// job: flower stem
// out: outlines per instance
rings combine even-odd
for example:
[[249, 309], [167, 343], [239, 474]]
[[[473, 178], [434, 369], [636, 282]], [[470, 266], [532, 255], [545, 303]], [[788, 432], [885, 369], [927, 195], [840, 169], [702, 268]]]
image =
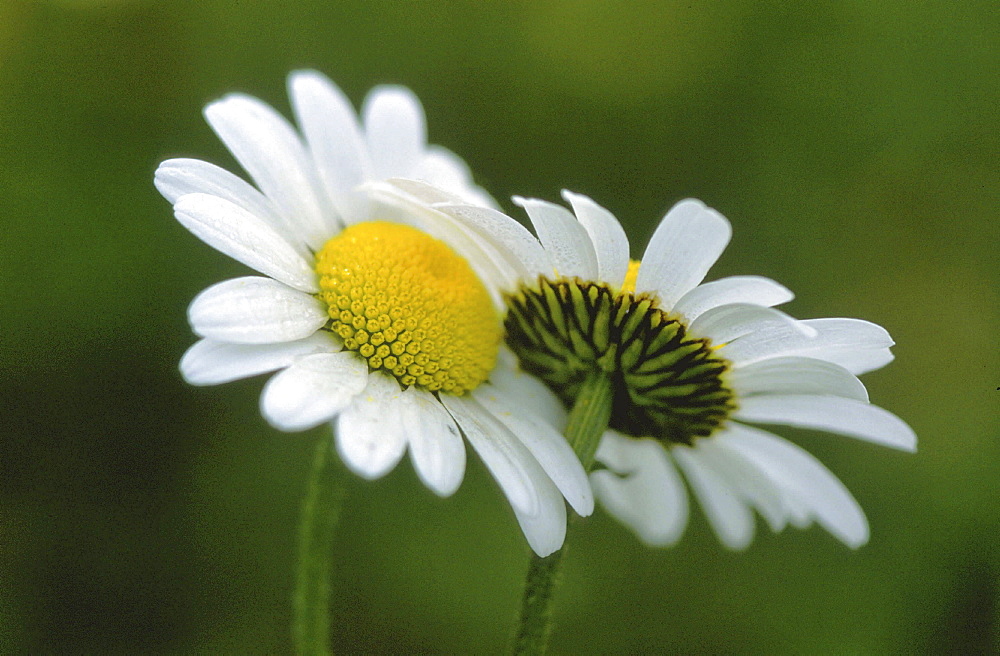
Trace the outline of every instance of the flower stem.
[[[552, 627], [552, 606], [555, 589], [560, 579], [560, 565], [566, 549], [565, 544], [562, 549], [544, 558], [533, 556], [528, 570], [523, 597], [520, 626], [512, 652], [517, 655], [540, 655], [546, 652], [548, 640]], [[610, 419], [612, 395], [608, 374], [602, 371], [595, 371], [583, 384], [569, 415], [565, 436], [581, 461], [586, 472], [591, 470], [600, 438], [606, 430]]]
[[329, 436], [320, 437], [317, 445], [302, 507], [299, 530], [298, 559], [295, 590], [293, 631], [296, 654], [303, 656], [314, 656], [330, 654], [330, 615], [329, 608], [331, 560], [332, 545], [345, 493], [344, 470], [334, 461]]
[[596, 371], [584, 382], [569, 414], [565, 436], [581, 461], [585, 471], [589, 473], [593, 466], [595, 456], [600, 440], [608, 426], [611, 414], [612, 391], [608, 374], [603, 371]]

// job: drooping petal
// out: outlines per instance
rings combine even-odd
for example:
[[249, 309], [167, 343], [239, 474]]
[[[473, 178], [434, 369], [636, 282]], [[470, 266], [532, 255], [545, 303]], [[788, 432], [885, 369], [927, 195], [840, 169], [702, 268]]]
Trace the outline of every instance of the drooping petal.
[[867, 390], [858, 378], [839, 365], [817, 359], [797, 356], [786, 356], [761, 361], [735, 369], [729, 375], [729, 384], [739, 397], [756, 394], [816, 394], [838, 396], [868, 403]]
[[181, 359], [180, 370], [186, 381], [194, 385], [215, 385], [274, 371], [288, 366], [301, 357], [315, 353], [336, 352], [341, 350], [329, 333], [320, 332], [301, 340], [276, 344], [254, 345], [223, 343], [208, 339], [201, 340], [190, 347]]
[[365, 179], [365, 172], [369, 167], [367, 149], [354, 109], [344, 93], [323, 74], [311, 70], [294, 72], [289, 78], [288, 86], [293, 109], [316, 165], [327, 194], [342, 220], [349, 222], [356, 216], [365, 216], [364, 203], [355, 190]]
[[503, 490], [508, 499], [515, 508], [529, 514], [539, 513], [539, 500], [533, 483], [532, 466], [538, 466], [528, 450], [502, 423], [469, 398], [442, 394], [440, 399]]
[[498, 420], [471, 398], [442, 395], [441, 400], [456, 420], [466, 437], [497, 481], [511, 505], [530, 546], [540, 556], [548, 555], [560, 547], [565, 537], [566, 523], [565, 505], [561, 494], [526, 447]]
[[369, 374], [367, 385], [336, 417], [335, 442], [337, 450], [347, 467], [360, 476], [370, 480], [379, 478], [395, 467], [404, 454], [407, 443], [405, 418], [402, 409], [400, 386], [393, 378], [377, 373]]
[[334, 353], [322, 353], [301, 358], [286, 369], [271, 378], [265, 386], [261, 398], [261, 410], [264, 417], [276, 428], [287, 431], [296, 431], [309, 429], [331, 419], [349, 405], [355, 397], [365, 389], [368, 377], [367, 363], [354, 352]]
[[539, 512], [535, 514], [529, 514], [514, 507], [515, 516], [531, 548], [538, 556], [543, 557], [550, 555], [561, 548], [565, 539], [567, 519], [565, 502], [557, 489], [551, 481], [543, 475], [537, 479], [536, 484], [540, 501]]
[[748, 334], [790, 329], [798, 332], [807, 337], [815, 337], [816, 331], [778, 310], [751, 304], [735, 303], [714, 308], [703, 313], [690, 326], [690, 332], [694, 335], [710, 338], [714, 344], [721, 345], [738, 339]]
[[722, 215], [693, 198], [679, 202], [664, 216], [648, 244], [637, 275], [635, 291], [639, 293], [648, 293], [660, 297], [660, 307], [666, 310], [672, 309], [680, 298], [699, 284], [726, 247], [731, 236], [731, 225]]
[[769, 423], [834, 432], [878, 444], [911, 452], [916, 450], [916, 435], [908, 425], [893, 414], [877, 406], [847, 398], [806, 394], [775, 394], [746, 397], [740, 400], [738, 409], [732, 414], [734, 419], [754, 423]]
[[773, 532], [781, 531], [788, 522], [788, 510], [784, 491], [753, 465], [738, 455], [724, 449], [716, 438], [696, 441], [694, 448], [699, 453], [702, 464], [712, 470], [719, 479], [726, 481], [727, 485], [749, 506], [755, 509], [765, 518]]
[[629, 259], [629, 243], [626, 233], [617, 219], [611, 212], [596, 203], [589, 197], [564, 190], [562, 194], [564, 199], [570, 203], [579, 222], [586, 230], [594, 247], [598, 264], [598, 280], [606, 282], [616, 287], [621, 285], [628, 269]]
[[518, 367], [517, 357], [506, 347], [501, 347], [498, 357], [498, 365], [490, 375], [490, 383], [499, 389], [507, 397], [515, 400], [518, 405], [540, 417], [561, 433], [564, 431], [567, 417], [566, 408], [552, 390], [537, 378], [522, 371]]
[[735, 424], [730, 431], [718, 437], [719, 444], [724, 448], [741, 455], [754, 464], [776, 484], [782, 487], [788, 496], [786, 501], [793, 501], [806, 510], [808, 517], [816, 519], [823, 527], [849, 547], [856, 548], [866, 543], [869, 536], [869, 527], [863, 512], [855, 499], [841, 482], [813, 456], [799, 447], [765, 431]]
[[488, 411], [505, 425], [528, 449], [579, 516], [589, 516], [593, 511], [594, 499], [587, 476], [578, 458], [567, 441], [553, 426], [519, 406], [499, 389], [485, 383], [472, 392], [473, 397]]
[[410, 386], [402, 395], [402, 410], [411, 459], [418, 475], [425, 485], [439, 496], [448, 497], [456, 491], [464, 476], [466, 461], [465, 447], [459, 430], [452, 416], [431, 393]]
[[372, 165], [371, 178], [376, 180], [397, 177], [412, 177], [421, 162], [426, 142], [426, 128], [424, 112], [417, 97], [407, 88], [396, 86], [379, 86], [372, 90], [365, 99], [362, 110], [364, 127]]
[[699, 452], [688, 447], [680, 446], [671, 449], [671, 453], [679, 464], [696, 495], [710, 523], [723, 545], [734, 550], [744, 550], [752, 541], [755, 529], [753, 515], [735, 492], [709, 467], [702, 462]]
[[256, 99], [242, 94], [231, 94], [205, 107], [205, 116], [212, 128], [264, 193], [279, 209], [288, 228], [315, 251], [339, 230], [339, 224], [329, 211], [325, 211], [319, 195], [319, 181], [313, 162], [292, 126], [271, 107]]
[[638, 440], [626, 438], [613, 431], [607, 431], [603, 437], [597, 453], [597, 460], [607, 467], [591, 473], [590, 477], [596, 496], [606, 510], [632, 529], [643, 542], [651, 546], [668, 546], [678, 542], [688, 522], [688, 498], [683, 485], [664, 448], [653, 440]]
[[672, 309], [686, 318], [689, 324], [694, 321], [703, 313], [716, 307], [736, 303], [745, 303], [766, 307], [770, 307], [790, 301], [794, 296], [792, 292], [775, 281], [760, 276], [731, 276], [697, 286], [682, 296]]
[[595, 280], [598, 274], [597, 256], [592, 241], [586, 230], [567, 209], [545, 201], [514, 196], [514, 202], [525, 209], [534, 227], [539, 240], [550, 256], [559, 276], [570, 277], [577, 276], [585, 280]]
[[174, 206], [176, 219], [194, 235], [217, 250], [258, 271], [301, 291], [312, 293], [319, 291], [315, 274], [310, 266], [297, 251], [281, 235], [259, 218], [227, 200], [207, 194], [193, 193], [181, 197]]
[[201, 292], [192, 302], [188, 310], [189, 322], [197, 335], [222, 342], [252, 344], [268, 344], [299, 340], [312, 334], [326, 323], [329, 316], [322, 302], [310, 295], [293, 289], [282, 283], [268, 278], [249, 276], [218, 283]]

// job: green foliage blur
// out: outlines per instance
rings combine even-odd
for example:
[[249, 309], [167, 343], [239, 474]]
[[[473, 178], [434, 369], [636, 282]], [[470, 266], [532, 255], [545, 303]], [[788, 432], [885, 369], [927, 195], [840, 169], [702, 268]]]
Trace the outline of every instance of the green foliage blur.
[[[267, 427], [256, 409], [261, 379], [196, 390], [179, 379], [177, 360], [192, 341], [185, 306], [205, 286], [246, 271], [186, 233], [151, 184], [159, 160], [192, 155], [236, 169], [201, 117], [203, 104], [232, 90], [246, 91], [289, 113], [284, 86], [288, 71], [311, 66], [332, 77], [357, 104], [372, 85], [391, 81], [414, 88], [426, 107], [431, 138], [465, 157], [481, 183], [515, 215], [511, 193], [557, 200], [561, 187], [591, 195], [625, 222], [637, 256], [666, 207], [686, 195], [701, 198], [733, 221], [734, 241], [711, 275], [758, 274], [776, 278], [798, 294], [787, 310], [799, 317], [858, 316], [885, 325], [897, 340], [896, 363], [865, 378], [873, 400], [909, 421], [921, 439], [914, 456], [823, 433], [779, 431], [816, 454], [857, 496], [872, 522], [872, 542], [854, 553], [817, 528], [773, 535], [762, 523], [752, 548], [736, 555], [720, 548], [698, 508], [677, 548], [649, 550], [601, 511], [573, 528], [552, 643], [556, 653], [985, 653], [999, 650], [1000, 532], [1000, 279], [996, 255], [1000, 243], [998, 11], [992, 0], [955, 3], [867, 2], [444, 2], [16, 1], [0, 2], [0, 435], [0, 653], [288, 653], [295, 524], [312, 446], [328, 429], [288, 435]], [[407, 461], [377, 483], [353, 479], [334, 558], [334, 644], [341, 653], [503, 653], [516, 619], [528, 550], [503, 496], [474, 456], [456, 496], [441, 501], [420, 485]]]

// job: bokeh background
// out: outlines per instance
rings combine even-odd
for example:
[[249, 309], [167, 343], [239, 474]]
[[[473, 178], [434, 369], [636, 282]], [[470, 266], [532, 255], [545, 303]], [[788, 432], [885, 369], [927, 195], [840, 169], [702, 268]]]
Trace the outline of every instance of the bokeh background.
[[[673, 549], [648, 550], [602, 512], [573, 530], [552, 645], [558, 653], [984, 653], [1000, 649], [1000, 428], [998, 113], [998, 13], [992, 0], [956, 3], [866, 2], [365, 2], [22, 2], [0, 1], [0, 440], [0, 653], [288, 653], [294, 533], [312, 446], [326, 431], [283, 435], [265, 425], [256, 408], [261, 379], [196, 390], [179, 379], [176, 361], [192, 341], [185, 306], [204, 286], [245, 271], [182, 230], [151, 184], [156, 164], [170, 156], [196, 156], [233, 168], [233, 161], [200, 118], [203, 104], [233, 89], [256, 94], [288, 114], [284, 76], [297, 67], [315, 67], [334, 78], [357, 104], [375, 83], [403, 83], [425, 103], [431, 139], [460, 153], [507, 210], [511, 193], [555, 199], [563, 186], [593, 196], [624, 220], [637, 256], [666, 207], [693, 195], [721, 210], [734, 223], [735, 239], [711, 276], [752, 273], [776, 277], [799, 294], [788, 310], [799, 317], [858, 316], [886, 325], [898, 342], [896, 363], [865, 378], [874, 401], [904, 417], [921, 436], [914, 456], [807, 430], [782, 432], [820, 457], [852, 490], [870, 516], [873, 538], [854, 553], [817, 528], [772, 535], [763, 524], [751, 549], [735, 555], [720, 548], [697, 509], [684, 540]], [[334, 644], [339, 652], [502, 653], [515, 623], [528, 551], [509, 509], [485, 469], [471, 456], [466, 482], [454, 498], [439, 500], [419, 484], [407, 462], [379, 482], [352, 481], [334, 557]]]

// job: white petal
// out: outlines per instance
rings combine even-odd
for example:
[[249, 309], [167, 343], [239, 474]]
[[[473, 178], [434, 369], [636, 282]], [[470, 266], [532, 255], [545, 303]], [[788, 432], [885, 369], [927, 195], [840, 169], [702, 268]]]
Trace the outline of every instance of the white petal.
[[770, 307], [790, 301], [794, 296], [792, 292], [778, 283], [767, 278], [755, 276], [732, 276], [697, 286], [682, 296], [672, 309], [686, 318], [689, 324], [705, 312], [719, 306], [737, 303], [746, 303], [766, 307]]
[[[154, 179], [154, 183], [159, 191], [174, 204], [182, 196], [193, 193], [203, 193], [219, 197], [232, 203], [263, 220], [291, 244], [298, 247], [297, 238], [288, 232], [285, 223], [271, 201], [253, 186], [237, 176], [213, 164], [199, 160], [179, 158], [165, 161], [157, 168]], [[302, 246], [298, 252], [305, 257], [309, 251]]]
[[443, 190], [458, 196], [463, 196], [463, 192], [472, 186], [472, 177], [470, 169], [456, 154], [440, 146], [428, 147], [421, 160], [418, 168], [415, 172], [415, 177]]
[[609, 430], [603, 437], [596, 458], [607, 467], [593, 472], [590, 477], [596, 495], [605, 509], [634, 531], [643, 542], [652, 546], [668, 546], [678, 542], [688, 521], [688, 504], [687, 493], [663, 446], [650, 439], [637, 440], [627, 438]]
[[466, 460], [465, 446], [458, 428], [453, 418], [437, 399], [428, 392], [410, 386], [402, 395], [403, 422], [409, 444], [411, 460], [418, 475], [427, 487], [440, 496], [447, 497], [454, 493], [461, 483], [464, 475]]
[[545, 557], [561, 548], [565, 539], [567, 524], [566, 507], [562, 497], [549, 479], [543, 476], [536, 481], [540, 503], [540, 508], [538, 514], [528, 514], [515, 507], [513, 509], [516, 517], [529, 545], [538, 556]]
[[560, 547], [565, 537], [566, 523], [565, 504], [558, 490], [525, 446], [498, 420], [471, 398], [441, 395], [441, 400], [455, 418], [466, 437], [497, 481], [511, 505], [530, 545], [537, 554], [544, 557]]
[[690, 332], [694, 335], [710, 338], [714, 344], [719, 345], [728, 343], [753, 333], [766, 333], [770, 331], [792, 329], [807, 337], [815, 337], [816, 331], [778, 310], [751, 304], [736, 303], [717, 307], [702, 313], [690, 326]]
[[752, 396], [740, 399], [738, 408], [733, 415], [734, 419], [756, 423], [769, 423], [834, 432], [882, 445], [907, 451], [916, 451], [916, 435], [908, 425], [893, 414], [877, 406], [848, 398], [802, 394], [778, 394], [772, 395]]
[[783, 529], [787, 523], [788, 517], [784, 491], [754, 465], [739, 455], [728, 450], [716, 439], [703, 439], [696, 442], [694, 449], [699, 452], [702, 464], [710, 469], [722, 480], [748, 505], [756, 509], [765, 519], [773, 531], [777, 532]]
[[264, 388], [261, 399], [261, 412], [274, 427], [288, 431], [306, 430], [331, 419], [349, 405], [353, 399], [365, 389], [368, 377], [367, 364], [353, 352], [323, 353], [304, 357], [270, 379]]
[[859, 350], [845, 348], [840, 350], [828, 349], [822, 354], [825, 359], [838, 364], [855, 375], [861, 375], [881, 368], [893, 361], [894, 357], [889, 348]]
[[490, 382], [509, 398], [515, 399], [520, 406], [542, 418], [562, 434], [566, 425], [567, 409], [551, 389], [535, 377], [518, 369], [516, 356], [505, 347], [500, 350], [497, 367], [490, 373]]
[[278, 207], [290, 230], [315, 251], [340, 229], [338, 222], [323, 207], [317, 192], [319, 181], [315, 168], [299, 137], [289, 123], [269, 106], [254, 98], [240, 94], [232, 94], [207, 106], [204, 114], [213, 129], [268, 198]]
[[541, 418], [527, 411], [496, 387], [485, 383], [473, 391], [472, 395], [483, 407], [508, 427], [513, 434], [526, 446], [569, 503], [580, 516], [588, 516], [593, 512], [594, 498], [586, 473], [574, 451], [562, 434]]
[[223, 253], [260, 272], [301, 291], [312, 293], [319, 291], [314, 271], [298, 252], [279, 234], [261, 219], [236, 205], [219, 197], [206, 194], [192, 193], [181, 197], [174, 206], [175, 215], [179, 222], [201, 240]]
[[813, 358], [787, 356], [764, 360], [735, 369], [729, 375], [728, 383], [740, 398], [752, 394], [789, 394], [818, 394], [838, 396], [868, 402], [868, 394], [863, 384], [846, 369], [838, 365]]
[[843, 484], [824, 466], [814, 457], [799, 447], [767, 432], [740, 425], [733, 425], [730, 431], [718, 437], [718, 441], [725, 448], [740, 454], [753, 463], [776, 484], [784, 489], [789, 500], [794, 500], [832, 534], [848, 546], [856, 548], [866, 543], [869, 536], [869, 528], [863, 512], [857, 502]]
[[[379, 193], [393, 198], [399, 197], [428, 206], [439, 204], [451, 204], [460, 205], [466, 203], [460, 195], [432, 184], [427, 181], [409, 178], [394, 177], [381, 181], [369, 181], [366, 186]], [[399, 196], [401, 191], [404, 196]]]
[[366, 161], [367, 149], [354, 109], [344, 93], [325, 76], [315, 71], [307, 70], [294, 72], [289, 78], [289, 91], [293, 109], [330, 200], [341, 217], [353, 217], [365, 211], [359, 208], [360, 200], [355, 190], [365, 179], [365, 170], [371, 165]]
[[496, 202], [485, 190], [474, 184], [470, 169], [459, 156], [447, 149], [434, 145], [429, 145], [414, 175], [419, 179], [425, 180], [431, 184], [459, 196], [468, 203], [496, 209], [498, 206]]
[[540, 200], [514, 197], [514, 202], [526, 210], [541, 243], [550, 256], [558, 274], [565, 277], [577, 276], [585, 280], [596, 280], [598, 272], [597, 257], [592, 241], [586, 230], [576, 219], [572, 213], [560, 206]]
[[562, 194], [564, 199], [570, 203], [579, 222], [586, 230], [594, 247], [598, 264], [598, 280], [607, 282], [617, 287], [623, 283], [629, 265], [629, 243], [626, 233], [615, 216], [609, 211], [596, 203], [589, 197], [564, 190]]
[[680, 298], [699, 284], [724, 250], [731, 236], [731, 225], [722, 215], [693, 198], [679, 202], [664, 216], [647, 246], [636, 280], [636, 292], [653, 294], [659, 296], [661, 309], [672, 309]]
[[755, 528], [753, 515], [735, 492], [713, 471], [703, 463], [698, 452], [687, 447], [680, 446], [671, 449], [671, 453], [679, 464], [696, 495], [709, 521], [723, 545], [731, 549], [738, 550], [745, 549], [752, 541]]
[[313, 353], [336, 352], [341, 350], [329, 333], [317, 333], [305, 339], [277, 344], [253, 345], [223, 343], [208, 339], [201, 340], [190, 347], [181, 359], [180, 370], [186, 381], [194, 385], [214, 385], [254, 376], [289, 366], [299, 358]]
[[330, 317], [323, 303], [311, 295], [292, 289], [284, 284], [268, 278], [249, 276], [218, 283], [204, 290], [192, 302], [188, 310], [189, 321], [195, 333], [201, 336], [224, 342], [250, 344], [266, 344], [293, 341], [307, 337], [323, 326]]
[[336, 418], [335, 443], [339, 454], [350, 470], [366, 479], [372, 480], [382, 476], [396, 466], [403, 454], [407, 445], [405, 419], [401, 409], [401, 391], [396, 380], [378, 373], [368, 375], [368, 384]]
[[445, 242], [467, 261], [489, 290], [498, 310], [505, 306], [498, 290], [513, 288], [519, 280], [516, 270], [512, 269], [503, 256], [483, 237], [449, 215], [434, 208], [426, 199], [432, 198], [446, 202], [455, 202], [459, 200], [425, 183], [411, 180], [394, 179], [389, 183], [366, 183], [365, 188], [372, 196], [399, 213], [399, 220]]
[[[769, 330], [748, 334], [724, 346], [720, 353], [738, 367], [768, 358], [782, 356], [800, 356], [817, 358], [845, 366], [846, 356], [866, 354], [876, 350], [880, 353], [894, 343], [884, 329], [870, 322], [854, 319], [801, 320], [799, 323], [817, 331], [816, 337], [810, 337], [794, 326], [779, 326]], [[844, 367], [853, 373], [860, 373], [850, 367]]]
[[442, 394], [439, 399], [452, 415], [466, 437], [502, 488], [512, 506], [528, 514], [537, 514], [540, 509], [538, 496], [534, 486], [533, 475], [534, 468], [541, 469], [526, 447], [498, 420], [468, 396], [458, 397], [452, 395]]
[[893, 357], [888, 350], [894, 343], [888, 332], [881, 326], [864, 320], [839, 318], [822, 318], [802, 321], [808, 326], [817, 330], [826, 343], [821, 347], [804, 354], [839, 364], [857, 375], [879, 368], [892, 361]]
[[823, 318], [803, 320], [802, 322], [817, 330], [819, 334], [827, 336], [831, 343], [848, 345], [856, 341], [862, 341], [865, 348], [892, 346], [894, 343], [889, 334], [883, 327], [865, 320], [849, 318]]
[[506, 265], [517, 272], [518, 277], [528, 282], [534, 282], [539, 275], [551, 276], [555, 266], [536, 238], [521, 224], [501, 212], [489, 208], [470, 205], [434, 204], [434, 208], [452, 217], [488, 241], [491, 246], [503, 257]]
[[424, 113], [418, 99], [409, 89], [397, 86], [379, 86], [372, 90], [365, 100], [363, 108], [363, 121], [373, 169], [370, 175], [372, 179], [381, 180], [396, 177], [412, 177], [421, 162], [426, 142], [426, 131]]

